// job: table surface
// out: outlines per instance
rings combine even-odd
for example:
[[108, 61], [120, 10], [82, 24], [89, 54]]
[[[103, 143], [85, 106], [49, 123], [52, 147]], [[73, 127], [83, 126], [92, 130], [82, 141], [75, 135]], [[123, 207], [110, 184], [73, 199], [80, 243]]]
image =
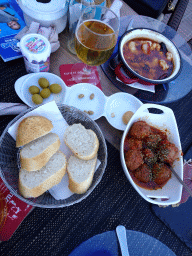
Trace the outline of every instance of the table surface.
[[[139, 231], [146, 233], [154, 237], [171, 248], [178, 255], [191, 255], [191, 251], [181, 242], [177, 236], [170, 231], [156, 216], [151, 213], [150, 204], [141, 198], [128, 181], [125, 176], [122, 169], [119, 157], [119, 152], [108, 143], [108, 162], [105, 174], [100, 183], [87, 199], [75, 205], [61, 209], [43, 209], [36, 207], [25, 220], [9, 241], [1, 244], [0, 249], [1, 255], [29, 255], [33, 254], [38, 255], [68, 255], [77, 246], [84, 241], [97, 234], [112, 230], [119, 224], [125, 225], [127, 229]], [[182, 144], [185, 152], [191, 144], [192, 133], [191, 128], [192, 123], [190, 110], [192, 96], [188, 94], [184, 102], [179, 101], [170, 105], [175, 111], [180, 133]], [[51, 54], [51, 67], [50, 71], [60, 77], [59, 66], [63, 64], [72, 64], [79, 61], [76, 56], [71, 54], [67, 48], [67, 30], [58, 35], [61, 46], [56, 52]], [[96, 121], [100, 127], [107, 141], [108, 141], [118, 149], [119, 148], [122, 131], [117, 130], [111, 126], [103, 116]], [[10, 84], [15, 82], [18, 77], [25, 74], [18, 74], [19, 70], [23, 71], [20, 60], [16, 60], [9, 63], [5, 63], [4, 67], [7, 67], [6, 77], [10, 77]], [[108, 96], [120, 91], [106, 76], [101, 67], [98, 68], [101, 84], [104, 94]], [[125, 4], [121, 11], [122, 17], [128, 14], [135, 14], [129, 12], [129, 9]], [[9, 93], [10, 89], [5, 87], [6, 92], [0, 91], [0, 96], [6, 94], [5, 100], [10, 100]], [[13, 117], [5, 116], [4, 121], [0, 118], [2, 126], [7, 124]], [[13, 68], [19, 63], [18, 69]], [[2, 72], [2, 85], [4, 82]]]

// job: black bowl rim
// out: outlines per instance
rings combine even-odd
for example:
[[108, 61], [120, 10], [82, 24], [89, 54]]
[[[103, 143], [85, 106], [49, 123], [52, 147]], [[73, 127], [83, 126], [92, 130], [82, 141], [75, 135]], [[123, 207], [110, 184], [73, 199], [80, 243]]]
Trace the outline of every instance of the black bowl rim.
[[[118, 48], [118, 54], [120, 57], [121, 61], [122, 61], [124, 66], [132, 73], [137, 77], [145, 81], [150, 82], [153, 84], [157, 84], [168, 83], [173, 80], [177, 78], [181, 72], [182, 68], [182, 60], [181, 55], [179, 50], [175, 44], [174, 42], [173, 42], [168, 38], [161, 33], [154, 29], [138, 27], [139, 28], [134, 28], [127, 31], [122, 35], [119, 41]], [[146, 78], [140, 75], [132, 69], [129, 66], [127, 62], [125, 62], [121, 55], [121, 53], [120, 49], [122, 41], [125, 36], [131, 32], [135, 30], [142, 30], [140, 29], [144, 30], [148, 30], [153, 31], [159, 34], [160, 34], [168, 40], [173, 44], [178, 53], [178, 54], [180, 61], [180, 67], [178, 71], [173, 78], [168, 78], [160, 80], [154, 80]]]

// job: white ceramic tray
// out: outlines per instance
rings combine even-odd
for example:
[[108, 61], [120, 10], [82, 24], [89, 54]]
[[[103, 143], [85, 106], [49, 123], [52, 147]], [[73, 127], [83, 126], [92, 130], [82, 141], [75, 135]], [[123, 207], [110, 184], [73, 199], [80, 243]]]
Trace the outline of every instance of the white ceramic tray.
[[[45, 72], [35, 73], [26, 75], [18, 79], [15, 83], [15, 90], [18, 95], [24, 103], [31, 107], [37, 106], [32, 101], [32, 96], [29, 92], [29, 87], [34, 84], [40, 88], [38, 84], [38, 79], [43, 76], [49, 80], [50, 84], [55, 83], [59, 83], [62, 87], [62, 91], [58, 94], [51, 94], [51, 96], [43, 101], [43, 104], [53, 100], [57, 103], [61, 103], [69, 105], [77, 108], [83, 111], [92, 111], [95, 113], [89, 116], [94, 120], [96, 120], [102, 116], [105, 116], [107, 120], [111, 125], [117, 129], [121, 130], [125, 130], [126, 126], [123, 122], [122, 119], [123, 114], [127, 111], [132, 111], [134, 114], [137, 110], [143, 103], [135, 97], [127, 93], [122, 92], [116, 93], [108, 97], [97, 87], [91, 84], [87, 83], [81, 83], [74, 85], [71, 87], [67, 87], [63, 80], [58, 76], [54, 74]], [[83, 99], [78, 98], [79, 93], [84, 95]], [[94, 97], [91, 101], [89, 97], [94, 92]], [[110, 116], [114, 112], [114, 117]]]
[[[151, 203], [161, 205], [169, 205], [178, 203], [181, 199], [182, 191], [182, 186], [177, 179], [173, 173], [171, 178], [165, 185], [162, 189], [154, 190], [149, 190], [139, 187], [132, 179], [126, 166], [124, 156], [124, 141], [127, 134], [129, 130], [133, 123], [139, 120], [143, 120], [151, 125], [156, 127], [166, 132], [169, 140], [173, 143], [178, 147], [180, 153], [179, 160], [174, 161], [173, 167], [181, 179], [183, 180], [183, 161], [182, 152], [179, 134], [175, 117], [173, 111], [169, 108], [160, 105], [154, 104], [143, 104], [136, 112], [132, 117], [129, 122], [123, 134], [121, 141], [120, 149], [121, 161], [125, 174], [132, 185], [139, 194], [146, 200]], [[160, 110], [164, 113], [159, 114], [149, 113], [148, 109], [151, 108]], [[166, 201], [162, 201], [161, 199], [166, 199]]]

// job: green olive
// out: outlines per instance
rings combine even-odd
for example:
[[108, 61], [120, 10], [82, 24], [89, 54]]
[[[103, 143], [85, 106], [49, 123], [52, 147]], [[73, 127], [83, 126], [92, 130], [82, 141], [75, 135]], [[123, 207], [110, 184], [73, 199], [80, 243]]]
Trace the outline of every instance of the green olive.
[[38, 82], [41, 88], [47, 88], [49, 86], [49, 82], [46, 78], [42, 77], [40, 78], [39, 78]]
[[42, 98], [48, 98], [50, 96], [51, 92], [49, 88], [45, 88], [41, 90], [40, 95]]
[[60, 85], [55, 83], [56, 84], [51, 84], [50, 86], [50, 90], [51, 92], [56, 94], [61, 92], [62, 88]]
[[29, 92], [33, 95], [34, 94], [38, 94], [40, 91], [39, 87], [32, 85], [34, 86], [30, 86], [29, 88]]
[[32, 96], [32, 100], [36, 105], [37, 103], [37, 105], [42, 103], [43, 102], [43, 98], [38, 94], [33, 94]]

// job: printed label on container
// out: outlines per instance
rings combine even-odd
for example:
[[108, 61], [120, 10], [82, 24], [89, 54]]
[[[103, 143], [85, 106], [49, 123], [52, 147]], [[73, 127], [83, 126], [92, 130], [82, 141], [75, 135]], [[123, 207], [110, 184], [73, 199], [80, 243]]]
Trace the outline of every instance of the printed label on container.
[[49, 71], [50, 63], [50, 58], [48, 57], [46, 62], [42, 61], [38, 63], [39, 62], [33, 61], [32, 62], [32, 63], [28, 61], [26, 57], [24, 57], [24, 59], [26, 70], [28, 73], [43, 72], [47, 72]]
[[25, 46], [30, 52], [35, 53], [41, 53], [45, 50], [46, 46], [45, 42], [41, 39], [36, 37], [32, 37], [28, 39], [27, 38]]

